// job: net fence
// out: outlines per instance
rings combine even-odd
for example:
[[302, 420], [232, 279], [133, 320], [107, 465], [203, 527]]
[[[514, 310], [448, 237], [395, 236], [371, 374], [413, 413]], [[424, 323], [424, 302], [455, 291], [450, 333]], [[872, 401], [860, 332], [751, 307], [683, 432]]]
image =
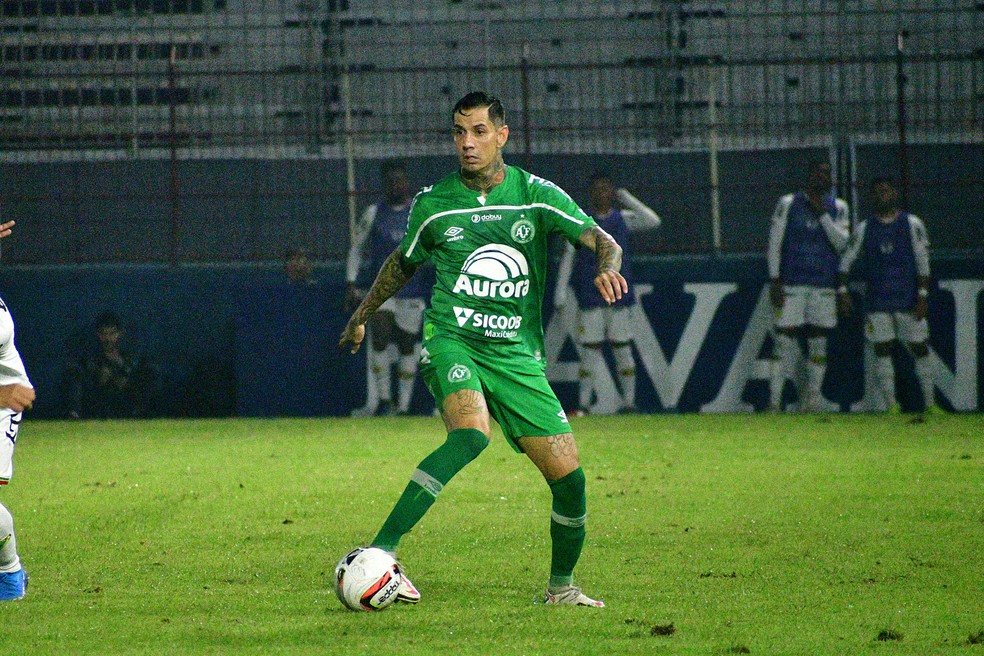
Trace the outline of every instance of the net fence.
[[904, 35], [905, 93], [911, 134], [929, 137], [979, 132], [984, 118], [984, 10], [981, 2], [949, 0], [785, 0], [715, 2], [422, 0], [415, 1], [129, 0], [2, 0], [0, 13], [4, 86], [0, 99], [0, 147], [5, 153], [89, 149], [215, 148], [318, 150], [337, 155], [348, 136], [365, 155], [398, 141], [407, 153], [445, 152], [449, 103], [476, 86], [497, 91], [510, 110], [510, 125], [523, 136], [522, 148], [534, 152], [638, 152], [704, 146], [712, 124], [725, 145], [762, 147], [857, 135], [890, 139], [896, 132], [898, 35]]

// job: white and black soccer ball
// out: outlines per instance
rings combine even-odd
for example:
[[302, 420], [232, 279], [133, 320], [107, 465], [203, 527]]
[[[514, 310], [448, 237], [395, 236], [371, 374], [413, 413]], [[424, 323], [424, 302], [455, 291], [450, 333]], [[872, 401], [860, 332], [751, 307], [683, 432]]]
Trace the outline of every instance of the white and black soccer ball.
[[393, 604], [396, 599], [402, 580], [399, 566], [393, 557], [381, 549], [372, 547], [359, 547], [350, 552], [340, 560], [335, 570], [335, 592], [342, 604], [351, 610], [360, 611], [375, 611], [382, 610]]

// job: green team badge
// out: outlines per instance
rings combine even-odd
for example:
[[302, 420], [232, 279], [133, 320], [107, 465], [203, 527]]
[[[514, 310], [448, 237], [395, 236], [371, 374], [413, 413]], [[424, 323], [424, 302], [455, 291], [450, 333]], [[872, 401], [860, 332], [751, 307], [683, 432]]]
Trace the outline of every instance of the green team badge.
[[535, 234], [535, 228], [532, 222], [526, 219], [522, 219], [514, 223], [511, 230], [511, 235], [514, 241], [518, 243], [525, 244], [532, 240]]
[[459, 383], [467, 381], [471, 378], [471, 372], [467, 366], [455, 363], [449, 371], [447, 377], [449, 382], [454, 383]]

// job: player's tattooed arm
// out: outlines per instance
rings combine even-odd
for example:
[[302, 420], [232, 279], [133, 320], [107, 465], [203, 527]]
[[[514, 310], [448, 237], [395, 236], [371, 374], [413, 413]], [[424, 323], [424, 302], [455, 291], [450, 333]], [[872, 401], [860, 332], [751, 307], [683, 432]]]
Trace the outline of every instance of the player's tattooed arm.
[[622, 261], [622, 249], [609, 234], [598, 226], [592, 226], [582, 232], [579, 238], [580, 243], [594, 251], [597, 262], [597, 272], [594, 282], [597, 289], [607, 303], [611, 304], [622, 298], [623, 294], [628, 292], [627, 282], [620, 272]]
[[382, 266], [372, 286], [350, 318], [339, 341], [339, 347], [352, 344], [352, 353], [357, 352], [365, 335], [365, 324], [369, 317], [388, 299], [405, 286], [413, 276], [416, 271], [417, 266], [406, 259], [401, 250], [397, 248], [391, 253]]

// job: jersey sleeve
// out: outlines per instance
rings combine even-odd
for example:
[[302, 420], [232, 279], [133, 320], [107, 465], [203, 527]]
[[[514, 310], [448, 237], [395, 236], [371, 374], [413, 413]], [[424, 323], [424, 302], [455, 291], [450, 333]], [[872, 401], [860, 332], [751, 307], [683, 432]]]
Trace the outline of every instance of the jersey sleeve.
[[929, 247], [929, 241], [927, 232], [923, 223], [918, 216], [913, 215], [909, 215], [909, 224], [914, 256], [918, 275], [926, 277], [930, 276]]
[[351, 235], [351, 242], [346, 262], [346, 281], [353, 284], [358, 277], [359, 272], [365, 252], [366, 244], [374, 222], [378, 206], [374, 204], [366, 208], [356, 221], [353, 227]]
[[777, 202], [770, 221], [770, 228], [767, 257], [768, 269], [770, 279], [776, 279], [780, 277], [781, 255], [789, 208], [792, 202], [792, 196], [784, 196]]
[[850, 239], [849, 210], [848, 204], [844, 201], [840, 199], [834, 200], [835, 210], [832, 214], [829, 210], [820, 217], [821, 224], [830, 242], [836, 253], [841, 254], [847, 247]]
[[856, 225], [844, 252], [839, 264], [839, 272], [843, 274], [849, 273], [853, 265], [858, 258], [864, 240], [864, 236], [867, 223], [863, 221]]
[[430, 259], [433, 242], [428, 236], [427, 228], [433, 217], [433, 212], [429, 211], [430, 204], [427, 195], [432, 191], [433, 187], [424, 187], [413, 199], [409, 212], [407, 229], [400, 244], [400, 248], [407, 260], [414, 264], [421, 264]]
[[555, 184], [551, 182], [530, 174], [530, 183], [533, 190], [533, 204], [540, 212], [544, 226], [550, 232], [556, 232], [562, 234], [571, 244], [576, 244], [578, 238], [585, 229], [596, 225], [594, 219], [582, 210], [565, 191]]

